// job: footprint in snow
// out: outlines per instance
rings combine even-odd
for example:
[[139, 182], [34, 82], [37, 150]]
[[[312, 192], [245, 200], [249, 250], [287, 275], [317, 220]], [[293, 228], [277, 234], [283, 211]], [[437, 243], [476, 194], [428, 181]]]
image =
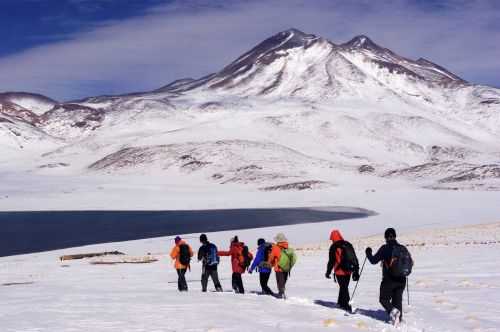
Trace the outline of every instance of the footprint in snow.
[[326, 327], [330, 327], [336, 325], [337, 325], [337, 323], [335, 319], [326, 319], [324, 320], [323, 321], [323, 326]]

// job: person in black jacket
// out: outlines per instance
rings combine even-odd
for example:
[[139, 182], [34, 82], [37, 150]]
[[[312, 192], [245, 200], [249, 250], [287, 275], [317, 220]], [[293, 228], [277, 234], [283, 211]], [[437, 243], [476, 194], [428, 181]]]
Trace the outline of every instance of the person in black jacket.
[[[201, 277], [202, 291], [205, 292], [207, 291], [208, 280], [210, 276], [211, 277], [217, 292], [223, 292], [218, 276], [217, 266], [218, 264], [218, 255], [216, 261], [211, 257], [211, 252], [215, 251], [215, 256], [217, 252], [216, 246], [208, 241], [206, 234], [201, 234], [199, 239], [202, 244], [198, 251], [198, 261], [202, 261], [202, 275]], [[213, 262], [209, 260], [214, 260]]]
[[366, 248], [366, 255], [371, 264], [377, 264], [378, 262], [382, 262], [383, 276], [380, 288], [380, 295], [379, 299], [381, 304], [389, 315], [390, 319], [393, 324], [399, 323], [402, 319], [402, 299], [404, 290], [406, 286], [406, 277], [399, 278], [393, 277], [389, 272], [389, 267], [392, 256], [393, 249], [398, 243], [396, 240], [396, 231], [392, 228], [387, 228], [384, 235], [386, 242], [387, 243], [380, 247], [376, 254], [372, 256], [372, 250], [370, 247]]

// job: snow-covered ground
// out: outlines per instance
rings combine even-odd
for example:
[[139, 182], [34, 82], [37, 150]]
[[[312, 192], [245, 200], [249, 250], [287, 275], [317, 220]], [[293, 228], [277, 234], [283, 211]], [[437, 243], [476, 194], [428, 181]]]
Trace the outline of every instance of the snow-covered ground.
[[[0, 324], [2, 331], [210, 331], [391, 331], [396, 330], [384, 322], [384, 315], [378, 303], [378, 290], [381, 274], [379, 266], [366, 265], [353, 303], [358, 309], [357, 314], [346, 316], [334, 306], [337, 295], [337, 286], [330, 280], [324, 279], [327, 257], [328, 242], [324, 241], [308, 245], [297, 245], [299, 260], [287, 285], [288, 299], [284, 301], [250, 292], [259, 290], [257, 275], [245, 275], [244, 279], [247, 295], [237, 295], [230, 293], [200, 293], [200, 265], [195, 262], [188, 276], [190, 292], [180, 295], [176, 289], [176, 275], [167, 254], [172, 244], [172, 238], [158, 238], [146, 240], [91, 246], [43, 253], [0, 258], [0, 284], [21, 283], [0, 287], [2, 298], [0, 302]], [[497, 331], [500, 327], [500, 267], [497, 263], [500, 246], [500, 223], [453, 228], [400, 232], [400, 242], [408, 244], [416, 263], [414, 271], [410, 278], [410, 307], [405, 303], [405, 322], [399, 330], [406, 331]], [[146, 264], [90, 265], [89, 261], [100, 259], [58, 262], [58, 256], [62, 254], [106, 250], [122, 250], [132, 257], [141, 257], [149, 253], [160, 261]], [[350, 237], [361, 258], [367, 244], [375, 248], [383, 242], [381, 228], [379, 234], [368, 237]], [[224, 289], [230, 289], [230, 263], [223, 258], [219, 272]], [[257, 233], [270, 238], [278, 229], [262, 229], [252, 235], [251, 231], [244, 233], [243, 239], [253, 245]], [[229, 233], [208, 234], [222, 249], [227, 242]], [[362, 227], [353, 219], [351, 227], [338, 227], [351, 235]], [[309, 225], [283, 229], [289, 233], [310, 231]], [[339, 226], [327, 222], [324, 230]], [[320, 237], [327, 239], [329, 235], [325, 231]], [[273, 276], [269, 284], [276, 289]], [[197, 249], [198, 243], [194, 239], [190, 241]]]

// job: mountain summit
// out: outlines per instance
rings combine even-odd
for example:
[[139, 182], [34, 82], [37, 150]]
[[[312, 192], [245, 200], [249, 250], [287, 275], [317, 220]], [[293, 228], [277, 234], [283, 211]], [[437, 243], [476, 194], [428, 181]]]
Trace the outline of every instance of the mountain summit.
[[357, 174], [422, 181], [422, 186], [437, 188], [481, 186], [488, 182], [488, 188], [498, 188], [490, 182], [500, 177], [500, 168], [497, 164], [500, 150], [500, 90], [468, 83], [443, 67], [423, 58], [415, 60], [399, 55], [362, 35], [340, 44], [293, 28], [267, 38], [217, 72], [197, 79], [180, 79], [154, 91], [116, 96], [99, 96], [69, 103], [59, 103], [39, 96], [23, 94], [0, 95], [0, 141], [2, 166], [11, 163], [13, 170], [23, 166], [31, 172], [86, 174], [144, 174], [188, 181], [228, 184], [254, 185], [265, 190], [283, 190], [327, 187], [344, 178]]

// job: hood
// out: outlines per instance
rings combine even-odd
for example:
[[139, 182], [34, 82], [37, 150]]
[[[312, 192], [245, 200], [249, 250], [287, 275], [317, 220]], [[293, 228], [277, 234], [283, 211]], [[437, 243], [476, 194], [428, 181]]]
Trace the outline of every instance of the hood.
[[242, 242], [233, 242], [233, 244], [232, 242], [230, 246], [231, 248], [234, 247], [243, 247], [244, 245], [244, 243]]
[[288, 247], [288, 242], [284, 241], [282, 242], [278, 242], [277, 245], [278, 246], [284, 249], [287, 249]]
[[330, 238], [333, 242], [344, 240], [340, 232], [341, 231], [335, 230], [334, 229], [331, 233]]

